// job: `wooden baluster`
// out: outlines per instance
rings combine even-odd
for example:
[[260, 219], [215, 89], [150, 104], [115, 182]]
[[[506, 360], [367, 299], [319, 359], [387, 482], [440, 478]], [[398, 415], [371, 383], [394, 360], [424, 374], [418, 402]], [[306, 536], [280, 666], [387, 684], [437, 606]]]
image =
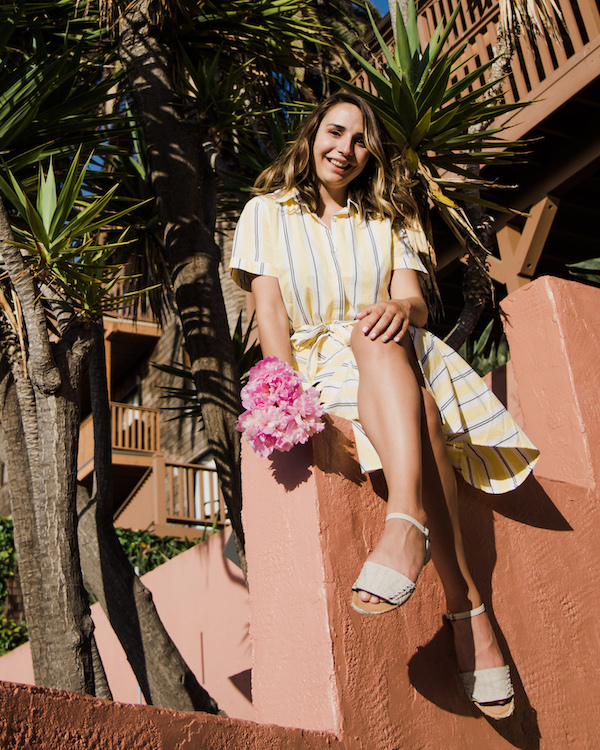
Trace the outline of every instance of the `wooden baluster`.
[[568, 35], [573, 46], [575, 52], [579, 51], [584, 45], [579, 26], [571, 5], [569, 1], [565, 0], [560, 5]]
[[180, 518], [183, 514], [184, 496], [184, 471], [180, 467], [177, 472], [177, 488], [178, 496], [177, 511], [176, 515]]
[[184, 470], [184, 479], [185, 501], [184, 515], [187, 519], [192, 517], [192, 513], [191, 509], [193, 501], [193, 480], [192, 473], [187, 466]]
[[600, 15], [597, 4], [586, 0], [580, 0], [577, 4], [589, 39], [591, 40], [600, 34]]
[[204, 470], [199, 469], [197, 475], [198, 499], [198, 519], [202, 522], [206, 521], [205, 503], [204, 480]]
[[169, 516], [174, 518], [175, 514], [175, 470], [173, 465], [169, 464], [167, 468], [168, 470], [169, 501]]

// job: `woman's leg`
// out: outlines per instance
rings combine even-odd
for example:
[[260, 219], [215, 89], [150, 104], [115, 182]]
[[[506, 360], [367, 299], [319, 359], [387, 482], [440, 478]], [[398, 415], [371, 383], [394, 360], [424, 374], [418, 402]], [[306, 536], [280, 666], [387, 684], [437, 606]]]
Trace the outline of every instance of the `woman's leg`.
[[[388, 488], [388, 512], [403, 512], [425, 525], [427, 520], [422, 501], [422, 467], [421, 424], [422, 408], [421, 389], [417, 381], [413, 367], [417, 366], [410, 336], [406, 335], [401, 345], [370, 340], [356, 325], [352, 335], [352, 345], [360, 375], [358, 394], [358, 407], [361, 424], [380, 457]], [[424, 562], [425, 547], [423, 534], [412, 524], [396, 520], [386, 524], [379, 543], [368, 559], [399, 571], [415, 582]], [[362, 591], [358, 594], [363, 601], [376, 603], [380, 599]]]
[[[432, 558], [443, 584], [448, 611], [455, 613], [473, 609], [479, 606], [482, 601], [467, 565], [459, 522], [456, 477], [448, 456], [437, 406], [431, 394], [424, 390], [423, 395], [424, 410], [422, 443], [423, 451], [423, 500], [432, 537]], [[474, 618], [453, 621], [454, 640], [458, 664], [460, 672], [501, 666], [505, 664], [487, 614], [483, 613]]]
[[[352, 344], [360, 375], [358, 402], [361, 424], [379, 454], [388, 487], [388, 512], [403, 512], [428, 525], [432, 536], [432, 557], [444, 588], [448, 611], [457, 612], [473, 609], [481, 604], [481, 598], [467, 566], [459, 523], [456, 478], [447, 453], [438, 409], [433, 398], [425, 389], [410, 337], [405, 336], [401, 346], [368, 339], [357, 326], [352, 333]], [[386, 524], [379, 542], [369, 559], [395, 569], [415, 582], [424, 560], [424, 540], [420, 531], [408, 523], [394, 522]], [[504, 662], [486, 613], [473, 618], [455, 621], [453, 627], [457, 659], [460, 671], [502, 666]], [[360, 591], [362, 601], [376, 603], [380, 599]]]

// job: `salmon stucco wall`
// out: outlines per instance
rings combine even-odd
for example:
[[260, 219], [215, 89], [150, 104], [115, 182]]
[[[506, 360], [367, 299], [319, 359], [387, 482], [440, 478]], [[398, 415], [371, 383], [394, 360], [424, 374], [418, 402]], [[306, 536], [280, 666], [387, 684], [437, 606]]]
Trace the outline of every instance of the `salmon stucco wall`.
[[[243, 450], [244, 512], [250, 587], [253, 709], [257, 723], [116, 704], [44, 689], [0, 683], [0, 746], [8, 748], [174, 748], [338, 748], [345, 750], [416, 750], [423, 748], [458, 750], [533, 750], [594, 749], [600, 747], [600, 707], [595, 688], [600, 682], [600, 590], [596, 556], [600, 506], [600, 370], [600, 290], [544, 277], [516, 291], [503, 302], [512, 359], [505, 371], [492, 374], [490, 381], [543, 454], [532, 477], [513, 493], [490, 497], [461, 483], [461, 519], [471, 568], [486, 603], [511, 671], [516, 693], [516, 714], [500, 722], [487, 721], [462, 694], [449, 626], [443, 622], [444, 596], [434, 566], [425, 566], [412, 599], [396, 612], [380, 617], [365, 617], [349, 607], [350, 587], [370, 549], [377, 543], [385, 513], [384, 487], [359, 472], [349, 423], [336, 418], [308, 445], [266, 460]], [[206, 596], [206, 566], [180, 571], [189, 598], [195, 575], [204, 610], [215, 611], [227, 605], [228, 587]], [[204, 653], [197, 639], [202, 608], [192, 611], [186, 600], [184, 613], [175, 614], [169, 630], [184, 616], [190, 622], [182, 647], [189, 661]], [[226, 649], [244, 635], [228, 633]], [[249, 649], [236, 662], [247, 670]], [[174, 585], [164, 565], [165, 586]]]
[[[251, 720], [254, 715], [251, 700], [251, 652], [248, 631], [248, 595], [240, 569], [223, 556], [223, 549], [231, 530], [227, 529], [165, 563], [144, 576], [142, 580], [151, 592], [162, 622], [193, 672], [228, 716]], [[115, 700], [131, 703], [143, 703], [141, 692], [122, 648], [99, 604], [92, 607], [96, 639], [113, 696]], [[24, 645], [0, 658], [0, 680], [33, 684], [34, 680], [29, 644]]]
[[516, 713], [508, 720], [488, 722], [464, 696], [458, 677], [450, 628], [443, 620], [444, 595], [433, 564], [425, 566], [412, 599], [395, 613], [367, 618], [350, 608], [350, 588], [369, 550], [376, 544], [386, 511], [382, 490], [359, 472], [348, 422], [336, 418], [306, 447], [263, 460], [245, 448], [243, 457], [244, 511], [251, 597], [250, 619], [253, 650], [253, 696], [258, 721], [337, 732], [351, 750], [377, 750], [431, 748], [600, 748], [600, 707], [595, 688], [600, 682], [599, 628], [600, 590], [596, 557], [599, 516], [600, 423], [599, 416], [600, 290], [574, 283], [545, 277], [516, 291], [503, 303], [512, 358], [504, 383], [506, 397], [525, 429], [543, 451], [538, 471], [516, 492], [490, 497], [461, 483], [461, 517], [470, 565], [494, 623], [516, 687]]
[[290, 729], [198, 713], [177, 712], [151, 707], [120, 704], [58, 690], [0, 683], [0, 747], [4, 750], [248, 750], [330, 750], [340, 746], [335, 737], [322, 733]]

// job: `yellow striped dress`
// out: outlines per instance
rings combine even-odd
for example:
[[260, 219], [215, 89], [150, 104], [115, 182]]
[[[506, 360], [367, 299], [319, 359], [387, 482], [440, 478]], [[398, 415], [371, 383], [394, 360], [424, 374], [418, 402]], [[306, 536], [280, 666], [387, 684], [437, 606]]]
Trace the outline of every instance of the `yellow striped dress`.
[[[248, 291], [253, 275], [266, 275], [278, 278], [289, 319], [293, 357], [296, 367], [319, 392], [325, 410], [352, 421], [362, 471], [370, 471], [381, 468], [379, 457], [360, 425], [357, 406], [358, 369], [350, 346], [350, 336], [358, 311], [368, 304], [389, 298], [389, 286], [393, 269], [412, 269], [425, 274], [425, 268], [409, 244], [405, 230], [392, 229], [388, 220], [360, 220], [355, 204], [351, 201], [332, 218], [331, 230], [302, 203], [298, 194], [294, 191], [254, 197], [245, 206], [235, 232], [230, 266], [233, 280]], [[469, 483], [488, 492], [501, 493], [514, 489], [526, 478], [538, 457], [538, 451], [516, 424], [504, 407], [467, 363], [451, 348], [427, 330], [410, 327], [410, 332], [427, 387], [438, 405], [451, 461]]]

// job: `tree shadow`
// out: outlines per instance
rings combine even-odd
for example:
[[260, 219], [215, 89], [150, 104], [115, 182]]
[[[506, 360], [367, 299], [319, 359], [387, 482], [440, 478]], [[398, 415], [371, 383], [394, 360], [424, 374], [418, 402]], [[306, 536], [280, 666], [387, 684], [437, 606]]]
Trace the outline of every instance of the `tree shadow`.
[[458, 667], [454, 654], [453, 637], [450, 623], [444, 624], [427, 644], [419, 648], [414, 656], [409, 660], [408, 669], [410, 682], [422, 696], [445, 711], [456, 715], [469, 716], [486, 720], [492, 729], [515, 747], [524, 750], [539, 750], [541, 737], [536, 711], [530, 703], [518, 671], [491, 608], [487, 609], [502, 651], [507, 658], [515, 693], [515, 711], [511, 717], [501, 720], [492, 720], [482, 714], [466, 696], [460, 679]]

